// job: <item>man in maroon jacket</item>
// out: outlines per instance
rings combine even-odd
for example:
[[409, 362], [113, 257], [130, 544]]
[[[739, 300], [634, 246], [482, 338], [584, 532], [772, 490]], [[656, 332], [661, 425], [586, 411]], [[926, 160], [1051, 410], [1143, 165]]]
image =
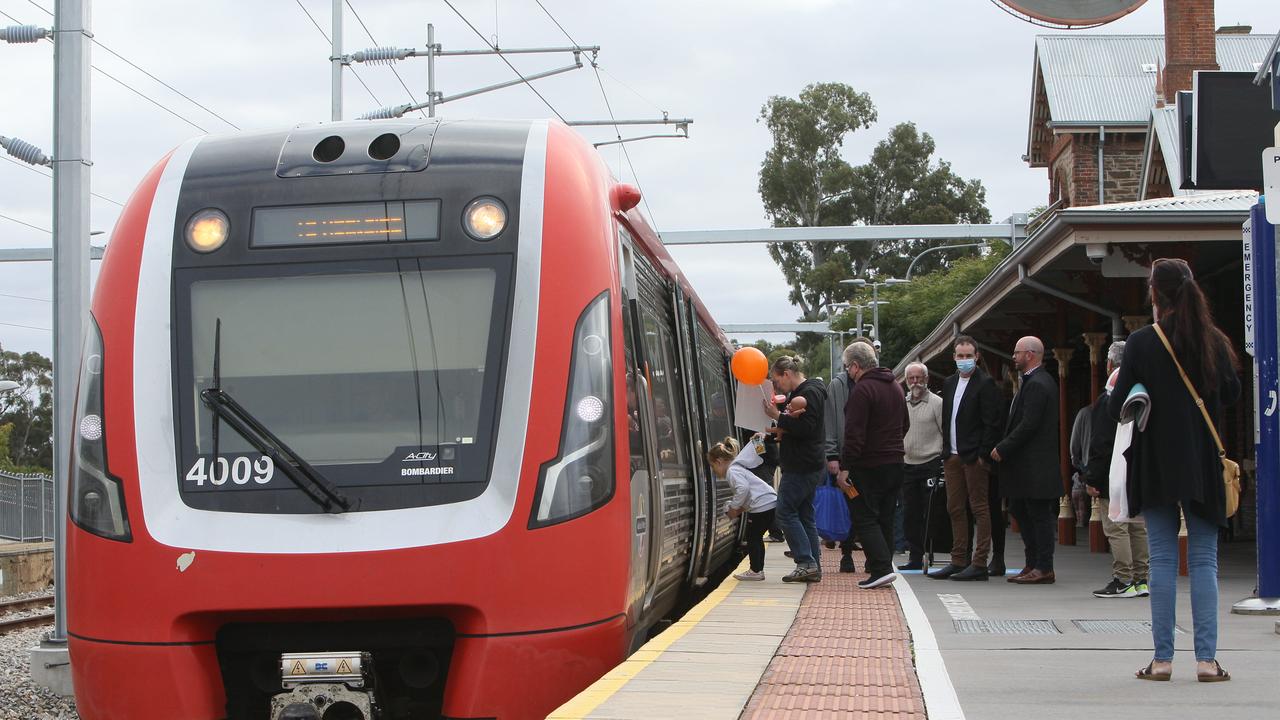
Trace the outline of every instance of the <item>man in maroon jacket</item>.
[[904, 437], [909, 427], [909, 417], [904, 395], [891, 370], [879, 367], [874, 349], [864, 344], [853, 344], [846, 349], [843, 360], [855, 382], [845, 407], [845, 431], [841, 454], [841, 471], [837, 480], [843, 488], [855, 488], [859, 494], [850, 501], [851, 520], [863, 544], [869, 577], [857, 584], [866, 590], [887, 585], [899, 578], [892, 565], [893, 527], [896, 501], [903, 478]]

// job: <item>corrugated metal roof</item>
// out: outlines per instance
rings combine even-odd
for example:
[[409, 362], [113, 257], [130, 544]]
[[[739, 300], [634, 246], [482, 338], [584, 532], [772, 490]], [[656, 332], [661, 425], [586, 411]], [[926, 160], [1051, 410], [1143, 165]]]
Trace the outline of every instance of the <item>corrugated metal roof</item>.
[[1071, 207], [1061, 212], [1098, 212], [1121, 213], [1150, 211], [1181, 212], [1204, 211], [1248, 212], [1257, 201], [1258, 192], [1250, 191], [1202, 192], [1192, 195], [1099, 205]]
[[[1047, 95], [1051, 122], [1058, 124], [1123, 124], [1146, 125], [1154, 101], [1156, 73], [1142, 71], [1143, 64], [1164, 67], [1164, 37], [1160, 35], [1043, 35], [1036, 38], [1036, 57]], [[1216, 35], [1218, 64], [1222, 70], [1254, 72], [1274, 39], [1273, 35]]]

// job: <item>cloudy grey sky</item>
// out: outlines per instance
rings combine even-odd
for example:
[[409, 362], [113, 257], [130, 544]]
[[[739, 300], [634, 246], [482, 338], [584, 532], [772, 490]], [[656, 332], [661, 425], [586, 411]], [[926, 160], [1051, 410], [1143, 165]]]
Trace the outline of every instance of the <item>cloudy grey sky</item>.
[[[879, 111], [879, 124], [848, 139], [845, 157], [858, 164], [897, 122], [914, 121], [937, 140], [938, 154], [963, 176], [982, 180], [996, 221], [1043, 203], [1048, 193], [1046, 173], [1023, 164], [1035, 34], [1055, 32], [1020, 22], [985, 0], [650, 0], [542, 0], [578, 43], [600, 45], [603, 85], [618, 117], [689, 116], [695, 119], [689, 140], [660, 140], [631, 144], [630, 155], [656, 225], [663, 230], [762, 227], [768, 225], [756, 190], [758, 169], [770, 137], [757, 119], [762, 104], [772, 95], [795, 95], [809, 82], [840, 81], [870, 94]], [[245, 130], [329, 119], [329, 47], [298, 2], [329, 32], [329, 0], [228, 0], [224, 2], [97, 0], [91, 28], [100, 42]], [[93, 189], [113, 201], [124, 202], [144, 172], [175, 145], [196, 134], [229, 132], [232, 127], [95, 46], [93, 63], [187, 120], [180, 119], [95, 71], [92, 78]], [[781, 274], [760, 245], [672, 249], [715, 316], [723, 322], [787, 322], [796, 318]], [[0, 45], [6, 85], [0, 96], [0, 132], [52, 150], [52, 45]], [[51, 323], [49, 265], [0, 265], [0, 343], [5, 349], [51, 351]], [[350, 0], [379, 45], [423, 46], [426, 22], [433, 22], [445, 49], [478, 48], [482, 43], [441, 0]], [[533, 0], [455, 0], [454, 5], [488, 37], [507, 47], [567, 44], [567, 40]], [[51, 183], [31, 171], [0, 160], [0, 213], [40, 228], [50, 229]], [[567, 119], [607, 118], [607, 111], [590, 68], [536, 82], [543, 95]], [[516, 87], [443, 107], [443, 117], [545, 117], [552, 114], [528, 88]], [[513, 77], [500, 59], [444, 58], [438, 62], [438, 86], [446, 95]], [[348, 73], [344, 100], [348, 119], [380, 104], [407, 103], [408, 96], [387, 67], [359, 67], [377, 102]], [[1257, 33], [1280, 31], [1280, 4], [1267, 0], [1217, 0], [1216, 24], [1251, 24]], [[1151, 0], [1135, 13], [1091, 33], [1139, 34], [1163, 32], [1163, 3]], [[53, 0], [0, 0], [0, 10], [23, 23], [49, 24]], [[0, 218], [0, 247], [48, 246], [49, 234]], [[398, 64], [401, 77], [421, 100], [425, 86], [425, 60]], [[91, 227], [110, 232], [120, 208], [110, 201], [94, 199]], [[349, 9], [344, 37], [348, 51], [374, 45]], [[525, 74], [566, 64], [561, 57], [516, 56], [512, 61]], [[633, 174], [615, 147], [602, 152], [619, 178], [633, 182]], [[609, 139], [612, 129], [584, 130], [592, 140]]]

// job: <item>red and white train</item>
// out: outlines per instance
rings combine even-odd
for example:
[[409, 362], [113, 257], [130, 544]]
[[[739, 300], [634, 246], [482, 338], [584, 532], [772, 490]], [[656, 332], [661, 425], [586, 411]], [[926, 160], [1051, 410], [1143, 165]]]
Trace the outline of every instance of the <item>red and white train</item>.
[[718, 512], [729, 490], [704, 463], [707, 445], [732, 433], [727, 341], [636, 208], [639, 192], [614, 180], [594, 149], [561, 123], [434, 121], [337, 123], [191, 140], [148, 173], [122, 212], [97, 280], [78, 396], [68, 531], [68, 625], [77, 707], [86, 720], [503, 718], [542, 717], [621, 661], [703, 580], [725, 566], [735, 549], [737, 525]]

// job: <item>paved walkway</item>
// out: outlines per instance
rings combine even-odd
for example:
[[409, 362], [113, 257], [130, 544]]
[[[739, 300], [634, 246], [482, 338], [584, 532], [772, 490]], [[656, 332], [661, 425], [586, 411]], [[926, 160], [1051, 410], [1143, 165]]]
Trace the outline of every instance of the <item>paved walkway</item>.
[[[1185, 578], [1179, 579], [1177, 652], [1172, 683], [1137, 682], [1131, 673], [1151, 658], [1148, 599], [1097, 599], [1090, 592], [1109, 581], [1110, 555], [1089, 552], [1084, 538], [1079, 546], [1056, 548], [1056, 585], [1016, 586], [1001, 579], [964, 583], [909, 574], [890, 588], [864, 592], [853, 585], [866, 574], [838, 574], [838, 552], [824, 551], [824, 581], [810, 586], [782, 584], [778, 579], [792, 567], [779, 545], [769, 545], [765, 583], [727, 580], [700, 605], [601, 680], [550, 716], [562, 720], [585, 718], [628, 720], [675, 718], [764, 720], [778, 718], [853, 718], [875, 720], [1047, 720], [1140, 715], [1172, 720], [1280, 718], [1280, 632], [1273, 617], [1231, 615], [1230, 605], [1252, 593], [1255, 560], [1251, 545], [1223, 544], [1220, 554], [1219, 659], [1235, 678], [1229, 683], [1201, 684], [1194, 677], [1189, 597]], [[1021, 539], [1010, 533], [1007, 560], [1021, 557]]]
[[925, 720], [924, 703], [913, 666], [910, 638], [896, 593], [889, 587], [865, 592], [853, 584], [866, 575], [838, 574], [839, 551], [823, 551], [824, 581], [814, 585], [781, 583], [780, 578], [795, 566], [782, 555], [783, 545], [769, 545], [765, 582], [741, 582], [729, 578], [702, 603], [587, 690], [549, 716], [556, 719], [645, 720], [664, 718], [734, 719], [867, 717], [879, 720]]

